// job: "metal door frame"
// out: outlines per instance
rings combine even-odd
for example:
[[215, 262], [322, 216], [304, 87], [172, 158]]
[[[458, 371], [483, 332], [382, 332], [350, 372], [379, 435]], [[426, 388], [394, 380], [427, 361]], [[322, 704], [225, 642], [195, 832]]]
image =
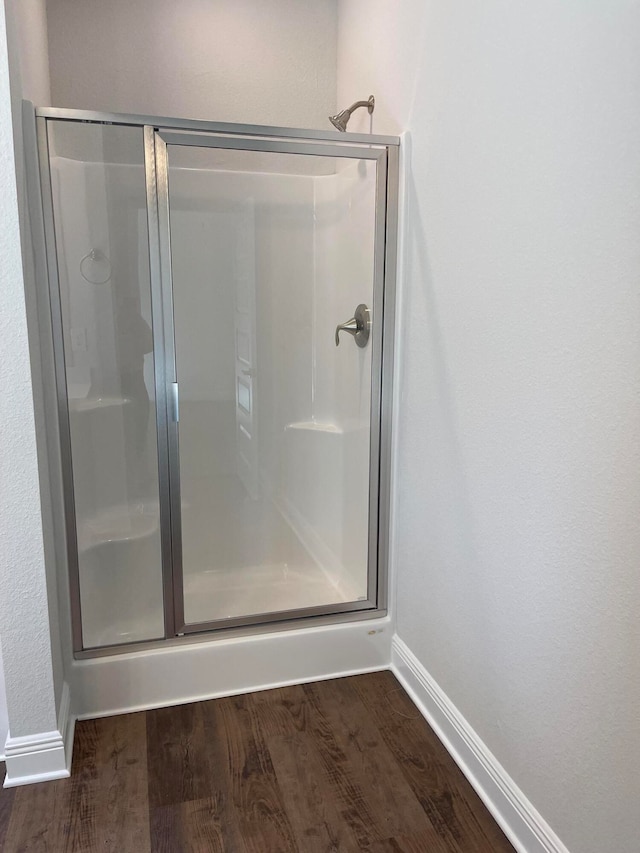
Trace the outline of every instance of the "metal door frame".
[[[51, 307], [63, 471], [67, 545], [69, 564], [73, 644], [76, 657], [91, 657], [157, 646], [187, 634], [214, 631], [216, 635], [245, 634], [313, 624], [380, 617], [386, 613], [390, 506], [392, 385], [393, 374], [399, 142], [397, 137], [198, 121], [40, 107], [34, 112], [37, 126], [41, 213], [44, 223]], [[374, 263], [372, 345], [369, 489], [368, 600], [328, 605], [185, 625], [182, 574], [178, 432], [177, 415], [175, 344], [173, 322], [167, 144], [375, 160], [377, 164]], [[137, 126], [143, 131], [154, 351], [165, 635], [164, 639], [87, 649], [82, 642], [80, 587], [62, 323], [59, 307], [59, 290], [47, 126], [49, 121], [60, 121]]]
[[173, 321], [173, 287], [171, 261], [171, 233], [169, 187], [169, 146], [204, 148], [232, 149], [257, 152], [372, 160], [376, 163], [376, 188], [373, 287], [373, 323], [371, 366], [369, 501], [367, 576], [367, 599], [353, 601], [220, 619], [196, 623], [186, 623], [184, 609], [184, 577], [182, 555], [180, 472], [177, 401], [168, 424], [172, 539], [173, 584], [176, 632], [181, 634], [194, 633], [226, 627], [244, 627], [268, 621], [278, 621], [337, 613], [379, 609], [378, 604], [378, 500], [379, 470], [382, 325], [374, 319], [383, 316], [384, 278], [385, 215], [387, 188], [387, 147], [345, 147], [325, 142], [291, 141], [268, 139], [230, 138], [208, 134], [178, 132], [160, 128], [155, 135], [155, 153], [159, 235], [164, 316], [164, 334], [167, 382], [177, 392], [175, 332]]

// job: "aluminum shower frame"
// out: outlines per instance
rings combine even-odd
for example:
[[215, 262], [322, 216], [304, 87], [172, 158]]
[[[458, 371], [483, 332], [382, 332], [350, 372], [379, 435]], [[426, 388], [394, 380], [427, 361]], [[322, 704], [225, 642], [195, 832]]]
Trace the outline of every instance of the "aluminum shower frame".
[[[388, 580], [396, 259], [397, 239], [399, 141], [398, 137], [212, 122], [53, 108], [37, 108], [35, 114], [39, 163], [40, 216], [44, 221], [60, 435], [74, 654], [78, 659], [135, 650], [202, 638], [258, 633], [313, 625], [382, 617], [386, 613]], [[185, 623], [183, 594], [178, 427], [172, 412], [171, 390], [176, 380], [175, 346], [173, 322], [168, 177], [168, 152], [173, 145], [373, 160], [376, 164], [376, 211], [375, 216], [369, 490], [368, 599], [201, 623]], [[89, 649], [83, 644], [72, 457], [50, 165], [48, 126], [50, 122], [71, 122], [139, 127], [143, 136], [149, 237], [159, 475], [164, 619], [164, 638]]]

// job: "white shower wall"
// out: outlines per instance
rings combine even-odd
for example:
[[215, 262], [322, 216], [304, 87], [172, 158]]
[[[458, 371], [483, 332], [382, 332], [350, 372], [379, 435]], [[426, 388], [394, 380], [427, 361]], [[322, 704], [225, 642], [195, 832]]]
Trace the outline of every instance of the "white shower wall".
[[[185, 582], [194, 584], [194, 600], [207, 600], [199, 573], [220, 567], [228, 551], [220, 541], [256, 509], [238, 491], [238, 458], [234, 364], [234, 288], [237, 223], [250, 200], [256, 307], [256, 359], [255, 398], [258, 496], [269, 508], [270, 549], [258, 557], [268, 567], [286, 564], [314, 583], [322, 575], [328, 602], [365, 596], [368, 511], [370, 348], [358, 349], [348, 335], [335, 347], [335, 326], [351, 317], [359, 301], [371, 305], [372, 286], [375, 178], [370, 161], [347, 160], [329, 174], [297, 174], [173, 168], [170, 179], [174, 280], [182, 275], [198, 298], [176, 301], [176, 328], [185, 330], [193, 344], [179, 351], [181, 417], [180, 434]], [[86, 163], [58, 155], [53, 162], [53, 177], [61, 201], [63, 302], [74, 306], [67, 343], [76, 490], [84, 496], [79, 513], [80, 548], [95, 548], [95, 569], [85, 576], [83, 602], [90, 611], [86, 645], [156, 637], [159, 625], [159, 568], [157, 494], [141, 495], [140, 530], [120, 536], [110, 528], [103, 543], [96, 540], [97, 518], [129, 517], [122, 400], [90, 401], [90, 374], [100, 357], [99, 339], [113, 340], [113, 312], [101, 303], [111, 299], [109, 285], [89, 286], [78, 274], [78, 263], [94, 245], [110, 255], [109, 240], [118, 229], [117, 278], [148, 278], [146, 215], [136, 195], [126, 191], [137, 165]], [[140, 612], [136, 635], [115, 624], [101, 604], [106, 591], [118, 586], [121, 573], [128, 577], [121, 594], [148, 603]], [[118, 221], [103, 212], [112, 199], [136, 208], [119, 217], [129, 225], [124, 249]], [[150, 353], [145, 356], [145, 385], [153, 400], [153, 367]], [[139, 308], [144, 321], [151, 326], [151, 304], [143, 299]], [[291, 607], [322, 602], [296, 598], [292, 587]], [[150, 434], [147, 452], [156, 452]], [[157, 591], [145, 598], [143, 588]], [[75, 293], [64, 293], [64, 281]]]
[[[309, 323], [311, 295], [313, 206], [313, 185], [310, 176], [253, 172], [255, 157], [249, 157], [246, 172], [228, 170], [247, 160], [242, 153], [185, 152], [189, 161], [226, 162], [223, 168], [181, 168], [176, 163], [181, 152], [172, 151], [169, 178], [177, 368], [180, 391], [180, 454], [183, 564], [185, 583], [185, 617], [190, 623], [312, 604], [326, 582], [279, 511], [279, 471], [286, 462], [282, 440], [283, 424], [308, 411], [310, 371], [305, 323]], [[241, 430], [236, 408], [236, 379], [251, 398], [250, 441]], [[252, 379], [236, 374], [236, 335], [248, 336], [246, 344]], [[242, 299], [248, 303], [251, 327], [241, 332], [235, 310]], [[209, 317], [216, 316], [217, 327], [206, 329]]]
[[[318, 557], [349, 596], [362, 596], [362, 561], [366, 551], [368, 523], [368, 493], [371, 366], [371, 348], [358, 349], [347, 335], [342, 335], [340, 347], [334, 345], [335, 326], [352, 317], [357, 304], [366, 303], [371, 310], [374, 324], [372, 299], [373, 241], [375, 218], [375, 165], [365, 160], [340, 162], [336, 173], [314, 178], [315, 202], [312, 379], [311, 419], [289, 431], [291, 471], [283, 490], [293, 506], [297, 507], [302, 528], [309, 530], [311, 545], [318, 548]], [[316, 484], [312, 491], [306, 487], [309, 482]]]
[[[370, 348], [359, 350], [349, 337], [336, 349], [334, 335], [336, 324], [349, 318], [360, 300], [371, 304], [375, 181], [372, 166], [363, 161], [347, 161], [347, 165], [330, 174], [301, 175], [173, 169], [170, 180], [172, 208], [186, 206], [216, 211], [218, 235], [207, 239], [217, 247], [209, 262], [202, 264], [192, 233], [173, 237], [174, 270], [181, 265], [179, 256], [188, 244], [189, 281], [201, 282], [191, 317], [181, 317], [184, 327], [197, 329], [202, 306], [200, 296], [213, 275], [229, 275], [234, 269], [234, 242], [229, 223], [249, 198], [254, 208], [256, 327], [255, 429], [259, 447], [256, 476], [261, 496], [269, 499], [303, 548], [305, 572], [319, 566], [337, 590], [339, 601], [365, 596], [368, 517], [368, 469], [370, 398]], [[235, 388], [228, 380], [232, 376], [233, 345], [226, 341], [226, 355], [218, 365], [220, 388], [226, 382], [225, 410], [227, 427], [224, 439], [204, 447], [181, 436], [181, 469], [189, 462], [200, 467], [208, 457], [214, 465], [221, 448], [227, 448], [226, 464], [234, 466]], [[198, 374], [212, 370], [203, 358], [200, 370], [193, 363], [194, 376], [179, 376], [183, 406], [191, 406], [192, 391], [205, 387]], [[232, 305], [226, 305], [226, 339], [233, 324]], [[211, 312], [225, 316], [220, 301], [213, 297]]]

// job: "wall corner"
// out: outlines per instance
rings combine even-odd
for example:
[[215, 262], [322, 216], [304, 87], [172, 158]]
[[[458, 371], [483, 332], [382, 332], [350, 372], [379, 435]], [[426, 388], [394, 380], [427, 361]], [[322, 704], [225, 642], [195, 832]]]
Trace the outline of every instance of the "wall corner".
[[7, 788], [70, 777], [72, 759], [75, 719], [71, 711], [71, 697], [68, 683], [64, 682], [61, 694], [61, 700], [58, 712], [58, 726], [56, 730], [12, 738], [9, 731], [5, 746], [6, 775], [3, 786]]

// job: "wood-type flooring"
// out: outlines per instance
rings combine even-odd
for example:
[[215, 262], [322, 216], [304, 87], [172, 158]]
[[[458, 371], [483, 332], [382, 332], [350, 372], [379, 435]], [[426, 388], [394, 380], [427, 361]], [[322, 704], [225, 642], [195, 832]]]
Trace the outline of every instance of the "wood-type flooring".
[[513, 848], [391, 672], [382, 672], [77, 723], [72, 778], [0, 791], [0, 849], [5, 853], [96, 853], [101, 850], [116, 853], [315, 853], [366, 851], [373, 853], [513, 853]]

